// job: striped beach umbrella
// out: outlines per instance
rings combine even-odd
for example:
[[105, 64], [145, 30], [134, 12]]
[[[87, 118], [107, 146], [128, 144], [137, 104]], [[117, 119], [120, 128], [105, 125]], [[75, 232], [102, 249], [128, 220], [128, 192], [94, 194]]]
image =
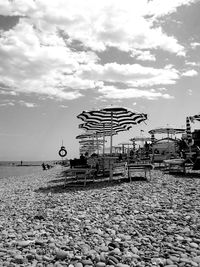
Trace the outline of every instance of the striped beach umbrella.
[[139, 136], [137, 137], [131, 138], [130, 141], [134, 141], [132, 140], [136, 141], [140, 141], [143, 142], [147, 141], [151, 141], [151, 137]]
[[[110, 135], [112, 130], [113, 134], [115, 134], [119, 132], [124, 131], [131, 129], [131, 127], [133, 126], [124, 124], [118, 125], [114, 125], [112, 126], [111, 123], [93, 123], [84, 123], [79, 125], [79, 128], [84, 129], [88, 131], [93, 131], [98, 134], [99, 133], [107, 132], [108, 135]], [[112, 127], [112, 129], [110, 128]]]
[[147, 114], [136, 112], [138, 111], [128, 110], [127, 108], [115, 106], [110, 106], [102, 109], [91, 111], [84, 111], [76, 117], [81, 119], [85, 122], [89, 122], [99, 124], [99, 123], [104, 124], [108, 123], [111, 124], [111, 128], [110, 151], [111, 156], [112, 154], [112, 133], [114, 124], [119, 125], [131, 125], [138, 124], [146, 120], [147, 118]]
[[[124, 124], [118, 125], [113, 125], [110, 123], [91, 123], [87, 122], [89, 123], [80, 124], [79, 127], [80, 128], [90, 131], [94, 131], [98, 134], [99, 133], [103, 133], [103, 139], [105, 142], [105, 136], [111, 136], [115, 135], [120, 132], [129, 130], [129, 129], [133, 126]], [[105, 152], [105, 147], [103, 145], [103, 156]]]
[[170, 127], [159, 127], [161, 128], [156, 128], [149, 131], [149, 132], [152, 136], [153, 133], [154, 135], [157, 134], [167, 134], [168, 138], [170, 134], [174, 134], [172, 135], [183, 133], [185, 132], [185, 129], [176, 128]]
[[94, 140], [92, 139], [86, 139], [84, 140], [80, 140], [79, 143], [82, 144], [91, 144], [102, 143], [105, 142], [101, 139], [98, 139], [98, 142], [95, 138]]
[[196, 114], [198, 115], [191, 116], [189, 117], [191, 122], [195, 121], [193, 120], [200, 121], [200, 114]]
[[82, 134], [78, 135], [77, 134], [76, 139], [82, 139], [93, 138], [95, 135], [95, 133], [84, 133]]
[[143, 121], [147, 120], [147, 114], [137, 112], [137, 111], [128, 110], [127, 108], [110, 106], [102, 109], [91, 111], [84, 111], [76, 117], [81, 119], [85, 122], [100, 123], [110, 123], [119, 125], [122, 124], [138, 124]]

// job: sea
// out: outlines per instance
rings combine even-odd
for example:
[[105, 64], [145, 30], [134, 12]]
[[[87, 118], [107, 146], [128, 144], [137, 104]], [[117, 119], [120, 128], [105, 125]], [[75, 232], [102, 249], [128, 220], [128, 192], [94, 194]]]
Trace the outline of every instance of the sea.
[[24, 161], [23, 160], [22, 165], [20, 161], [0, 161], [0, 179], [10, 177], [16, 176], [14, 177], [28, 175], [42, 172], [43, 170], [41, 164], [44, 162], [45, 164], [54, 165], [56, 161]]

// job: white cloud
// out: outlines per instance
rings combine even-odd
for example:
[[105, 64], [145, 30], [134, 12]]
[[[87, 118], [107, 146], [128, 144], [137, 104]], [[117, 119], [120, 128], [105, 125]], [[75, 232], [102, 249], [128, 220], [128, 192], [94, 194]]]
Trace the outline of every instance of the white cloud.
[[60, 105], [61, 108], [68, 108], [68, 106], [66, 105]]
[[[6, 95], [15, 96], [17, 95], [17, 92], [8, 90], [0, 90], [0, 94], [2, 95]], [[0, 86], [0, 88], [1, 88], [1, 87]]]
[[133, 86], [150, 86], [158, 84], [174, 84], [179, 78], [179, 73], [176, 69], [171, 66], [167, 66], [163, 69], [158, 69], [150, 67], [145, 67], [138, 64], [132, 64], [134, 65], [126, 64], [109, 63], [104, 65], [92, 64], [86, 66], [82, 66], [78, 73], [79, 77], [83, 79], [91, 79], [110, 82], [121, 82]]
[[12, 106], [16, 105], [11, 101], [5, 101], [4, 103], [0, 103], [0, 107]]
[[149, 52], [151, 51], [144, 51], [134, 50], [136, 51], [132, 51], [131, 55], [132, 57], [136, 57], [136, 59], [143, 61], [155, 61], [156, 59], [156, 57]]
[[34, 103], [27, 102], [22, 100], [21, 101], [20, 99], [19, 104], [28, 108], [33, 108], [38, 106]]
[[151, 100], [155, 100], [159, 98], [169, 99], [174, 98], [168, 94], [163, 94], [160, 92], [156, 92], [156, 90], [143, 90], [135, 88], [121, 89], [117, 89], [116, 87], [112, 86], [104, 86], [103, 88], [99, 89], [99, 91], [105, 98], [112, 99], [122, 99], [139, 98], [143, 98]]
[[189, 70], [183, 73], [182, 76], [191, 77], [199, 75], [198, 74], [198, 72], [197, 71], [192, 69], [193, 70]]
[[35, 24], [42, 32], [56, 32], [58, 28], [66, 32], [70, 39], [78, 40], [84, 44], [85, 46], [97, 51], [102, 51], [109, 47], [116, 47], [121, 50], [126, 51], [130, 51], [133, 49], [139, 49], [160, 48], [173, 53], [184, 53], [184, 48], [173, 36], [169, 36], [159, 27], [155, 28], [150, 20], [144, 18], [148, 15], [160, 16], [168, 14], [174, 11], [176, 7], [184, 4], [188, 4], [192, 0], [170, 1], [165, 4], [159, 4], [159, 1], [135, 0], [109, 0], [102, 0], [98, 2], [91, 0], [70, 0], [66, 1], [62, 0], [53, 1], [47, 0], [33, 1], [17, 0], [11, 2], [7, 7], [8, 13], [17, 15], [26, 16], [28, 21]]
[[155, 17], [161, 17], [167, 15], [168, 15], [175, 12], [176, 11], [178, 7], [185, 5], [189, 5], [198, 1], [199, 0], [170, 0], [166, 1], [154, 0], [150, 0], [148, 6], [148, 14], [150, 14], [154, 16]]
[[186, 62], [185, 64], [190, 66], [199, 67], [200, 66], [200, 62]]
[[[99, 65], [100, 60], [95, 52], [104, 51], [109, 48], [115, 47], [119, 50], [134, 54], [138, 60], [147, 61], [155, 61], [155, 57], [150, 51], [161, 49], [179, 56], [185, 56], [185, 49], [174, 36], [170, 36], [160, 27], [153, 25], [154, 19], [176, 12], [177, 7], [195, 2], [195, 0], [170, 0], [165, 3], [159, 0], [148, 1], [144, 0], [103, 0], [99, 1], [89, 0], [42, 0], [38, 1], [30, 0], [18, 0], [8, 1], [0, 0], [0, 15], [20, 16], [19, 23], [13, 28], [5, 32], [1, 31], [0, 42], [0, 56], [1, 60], [0, 73], [0, 82], [9, 87], [11, 91], [41, 94], [56, 98], [71, 100], [83, 96], [83, 90], [101, 87], [103, 81], [114, 82], [122, 82], [129, 86], [149, 86], [157, 84], [174, 84], [179, 78], [179, 73], [174, 67], [161, 69], [147, 68], [138, 65], [118, 65], [114, 63]], [[80, 43], [81, 50], [74, 46], [74, 42]]]
[[0, 68], [0, 82], [15, 90], [15, 91], [50, 95], [67, 99], [74, 99], [81, 96], [81, 94], [77, 92], [70, 92], [74, 89], [82, 89], [93, 88], [96, 86], [94, 82], [89, 80], [80, 80], [80, 78], [73, 74], [80, 65], [90, 62], [95, 63], [99, 58], [92, 52], [74, 52], [67, 48], [62, 38], [52, 34], [48, 36], [48, 40], [51, 40], [51, 46], [41, 45], [41, 42], [44, 43], [45, 35], [35, 31], [33, 27], [26, 22], [26, 20], [22, 20], [16, 27], [9, 31], [3, 33], [0, 42], [0, 56], [2, 60]]
[[188, 89], [188, 95], [190, 95], [191, 96], [193, 92], [192, 89]]
[[192, 42], [194, 43], [191, 43], [191, 46], [194, 50], [196, 47], [200, 47], [200, 43], [196, 42]]

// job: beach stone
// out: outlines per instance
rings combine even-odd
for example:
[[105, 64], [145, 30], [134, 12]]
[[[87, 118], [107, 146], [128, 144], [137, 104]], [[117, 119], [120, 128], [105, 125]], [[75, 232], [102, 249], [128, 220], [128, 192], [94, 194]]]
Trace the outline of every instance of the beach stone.
[[200, 256], [195, 256], [197, 257], [193, 257], [192, 260], [193, 261], [200, 264]]
[[189, 243], [190, 246], [194, 248], [198, 248], [200, 246], [196, 243], [192, 242], [193, 243]]
[[83, 267], [83, 264], [80, 262], [78, 262], [74, 264], [74, 267]]
[[193, 261], [191, 261], [190, 264], [195, 267], [198, 267], [199, 265], [199, 264]]
[[58, 259], [62, 259], [60, 260], [67, 258], [69, 255], [67, 251], [61, 250], [56, 250], [56, 258]]
[[131, 267], [129, 265], [121, 263], [119, 263], [115, 266], [120, 267]]
[[100, 251], [104, 252], [108, 252], [109, 250], [108, 246], [102, 245], [104, 246], [99, 247]]
[[28, 241], [19, 241], [18, 240], [17, 245], [21, 247], [25, 247], [29, 246], [32, 242], [27, 240]]
[[24, 259], [22, 255], [18, 254], [14, 256], [14, 262], [18, 264], [23, 264], [24, 263]]
[[27, 254], [26, 257], [28, 260], [29, 261], [31, 261], [35, 258], [33, 254]]
[[106, 263], [104, 262], [97, 262], [96, 265], [96, 267], [105, 267], [106, 265]]
[[81, 261], [84, 266], [91, 266], [92, 265], [93, 267], [93, 262], [89, 259], [90, 260], [84, 259]]

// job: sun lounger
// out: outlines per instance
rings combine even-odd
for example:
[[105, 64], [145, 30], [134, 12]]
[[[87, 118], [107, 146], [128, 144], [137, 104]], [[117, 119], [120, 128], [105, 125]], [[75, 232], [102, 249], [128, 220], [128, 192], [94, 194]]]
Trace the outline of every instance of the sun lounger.
[[65, 187], [68, 184], [74, 183], [77, 184], [84, 184], [82, 185], [86, 186], [87, 182], [91, 182], [92, 180], [94, 182], [96, 171], [95, 169], [89, 168], [71, 168], [67, 173], [67, 175], [65, 181]]
[[153, 169], [153, 165], [151, 164], [137, 163], [135, 164], [128, 164], [127, 166], [128, 178], [129, 178], [131, 182], [133, 178], [133, 173], [143, 172], [144, 174], [144, 178], [147, 179], [148, 179], [147, 176], [147, 172], [149, 175], [149, 180], [151, 180], [151, 170]]
[[113, 166], [113, 175], [115, 176], [120, 175], [125, 176], [127, 172], [127, 162], [117, 162], [119, 163], [114, 163]]
[[170, 172], [176, 171], [177, 173], [177, 171], [181, 172], [186, 173], [186, 168], [185, 163], [186, 165], [186, 161], [187, 160], [183, 159], [179, 158], [181, 159], [172, 159], [164, 160], [165, 168], [165, 172], [166, 170]]

